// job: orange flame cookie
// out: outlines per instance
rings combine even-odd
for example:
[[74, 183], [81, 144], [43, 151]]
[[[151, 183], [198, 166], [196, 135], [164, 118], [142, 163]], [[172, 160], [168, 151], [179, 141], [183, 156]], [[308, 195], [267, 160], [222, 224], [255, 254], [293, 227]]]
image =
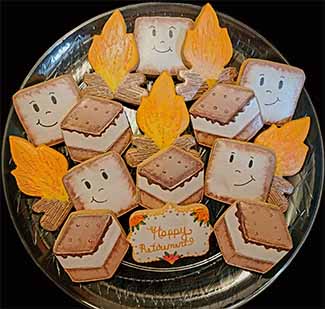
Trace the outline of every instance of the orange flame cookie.
[[305, 117], [290, 121], [281, 127], [278, 127], [274, 124], [255, 138], [255, 143], [271, 148], [276, 153], [276, 168], [275, 175], [280, 176], [292, 176], [299, 172], [303, 165], [309, 148], [304, 142], [308, 134], [310, 126], [310, 117]]

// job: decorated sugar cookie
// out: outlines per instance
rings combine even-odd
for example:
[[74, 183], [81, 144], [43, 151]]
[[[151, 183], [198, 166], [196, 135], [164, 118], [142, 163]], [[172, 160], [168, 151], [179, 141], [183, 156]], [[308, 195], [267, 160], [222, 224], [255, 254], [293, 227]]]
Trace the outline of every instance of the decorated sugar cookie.
[[55, 242], [53, 251], [57, 259], [73, 282], [85, 282], [109, 279], [113, 276], [127, 251], [129, 246], [125, 233], [113, 213], [107, 210], [82, 210], [71, 213], [60, 232], [58, 237]]
[[30, 87], [19, 90], [13, 97], [13, 104], [18, 117], [26, 132], [29, 140], [36, 146], [43, 144], [49, 145], [49, 146], [61, 143], [63, 139], [62, 133], [60, 128], [60, 124], [64, 117], [74, 104], [75, 105], [79, 99], [79, 90], [72, 76], [68, 74], [66, 74], [56, 78], [45, 81]]
[[64, 155], [53, 149], [45, 145], [41, 145], [36, 147], [26, 140], [16, 136], [10, 136], [9, 138], [11, 155], [17, 167], [11, 172], [16, 179], [19, 190], [28, 195], [42, 198], [34, 203], [32, 207], [33, 211], [40, 213], [44, 213], [41, 218], [40, 225], [45, 229], [49, 231], [54, 231], [60, 227], [69, 213], [72, 207], [71, 203], [63, 185], [62, 178], [66, 173], [68, 169], [68, 163]]
[[164, 149], [153, 155], [137, 166], [137, 175], [136, 184], [139, 191], [139, 203], [146, 208], [158, 208], [169, 202], [183, 205], [200, 202], [203, 196], [204, 178], [204, 165], [201, 159], [194, 155], [175, 146]]
[[212, 232], [212, 228], [209, 221], [209, 212], [207, 207], [202, 204], [193, 204], [185, 206], [178, 206], [174, 204], [166, 204], [164, 207], [152, 210], [142, 210], [133, 212], [129, 218], [130, 232], [127, 238], [133, 248], [132, 255], [134, 260], [139, 263], [145, 263], [162, 260], [172, 264], [181, 258], [193, 256], [200, 256], [206, 254], [209, 249], [209, 237]]
[[[179, 71], [178, 76], [185, 82], [176, 86], [176, 92], [184, 97], [186, 101], [196, 99], [202, 92], [202, 86], [206, 90], [208, 86], [212, 86], [222, 75], [224, 68], [231, 59], [233, 52], [232, 44], [226, 28], [221, 28], [216, 13], [210, 4], [206, 4], [202, 9], [199, 15], [196, 19], [193, 28], [187, 31], [182, 50], [182, 54], [185, 65], [190, 69]], [[227, 78], [233, 79], [233, 73], [231, 73]]]
[[138, 17], [135, 21], [134, 32], [135, 38], [139, 52], [140, 61], [137, 70], [139, 72], [150, 75], [158, 75], [166, 70], [172, 75], [176, 75], [179, 70], [183, 70], [186, 68], [183, 63], [181, 52], [187, 30], [191, 28], [193, 24], [192, 20], [187, 18], [173, 17], [166, 17], [156, 16], [150, 17], [147, 16], [143, 17]]
[[213, 145], [206, 171], [205, 186], [205, 195], [211, 198], [225, 203], [230, 204], [237, 200], [246, 199], [260, 201], [266, 201], [270, 188], [274, 174], [276, 161], [275, 155], [273, 151], [265, 147], [256, 144], [227, 139], [217, 139]]
[[78, 162], [84, 161], [99, 154], [112, 150], [122, 154], [131, 141], [132, 132], [127, 117], [121, 104], [112, 100], [91, 96], [84, 96], [77, 105], [74, 106], [66, 116], [62, 122], [61, 127], [65, 143], [72, 159]]
[[153, 85], [148, 97], [142, 97], [141, 104], [136, 113], [136, 119], [138, 126], [144, 135], [134, 136], [132, 140], [132, 146], [126, 153], [125, 157], [127, 162], [130, 166], [135, 167], [143, 161], [155, 153], [172, 145], [175, 145], [190, 152], [192, 147], [196, 145], [195, 139], [189, 135], [180, 136], [187, 128], [189, 124], [189, 114], [184, 99], [180, 96], [176, 95], [173, 81], [168, 72], [163, 72], [157, 79]]
[[238, 81], [241, 86], [252, 88], [258, 100], [264, 122], [268, 124], [276, 123], [277, 124], [285, 123], [291, 119], [295, 111], [297, 103], [305, 81], [305, 75], [302, 69], [285, 64], [259, 59], [246, 59], [243, 63], [240, 70]]
[[231, 84], [218, 83], [206, 92], [191, 106], [190, 111], [191, 120], [196, 138], [199, 144], [206, 146], [211, 147], [217, 137], [233, 138], [241, 140], [248, 140], [254, 136], [263, 126], [263, 121], [257, 101], [253, 91], [247, 88]]
[[135, 185], [131, 176], [121, 156], [115, 152], [111, 151], [95, 157], [75, 166], [67, 172], [63, 179], [64, 185], [74, 205], [77, 210], [88, 209], [107, 209], [113, 211], [117, 216], [121, 215], [137, 206], [137, 201]]
[[95, 73], [84, 75], [84, 81], [88, 86], [83, 90], [83, 94], [98, 96], [110, 99], [116, 98], [128, 103], [139, 105], [141, 96], [147, 95], [147, 91], [139, 86], [145, 82], [145, 76], [140, 73], [129, 73], [136, 69], [139, 61], [139, 56], [135, 40], [132, 33], [127, 33], [126, 25], [123, 17], [119, 10], [116, 10], [106, 22], [100, 35], [95, 35], [91, 46], [89, 50], [88, 57], [90, 63]]
[[214, 226], [214, 231], [223, 257], [226, 263], [238, 267], [260, 273], [266, 273], [287, 254], [293, 245], [291, 237], [282, 211], [270, 204], [258, 202], [246, 201], [240, 201], [232, 204], [218, 220]]

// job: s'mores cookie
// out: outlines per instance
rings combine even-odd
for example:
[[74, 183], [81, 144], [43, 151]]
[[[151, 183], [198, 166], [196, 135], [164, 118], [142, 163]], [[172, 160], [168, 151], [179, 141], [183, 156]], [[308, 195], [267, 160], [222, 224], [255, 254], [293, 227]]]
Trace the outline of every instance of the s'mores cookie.
[[61, 126], [64, 140], [70, 155], [73, 160], [79, 162], [86, 160], [97, 155], [112, 150], [121, 153], [125, 150], [131, 141], [132, 133], [130, 126], [122, 105], [119, 103], [111, 100], [90, 96], [86, 96], [81, 99], [79, 103], [73, 107], [63, 120]]
[[229, 84], [217, 84], [209, 90], [194, 103], [190, 109], [190, 113], [191, 121], [197, 141], [201, 144], [205, 146], [211, 147], [214, 141], [218, 137], [233, 138], [241, 140], [248, 140], [254, 136], [263, 126], [263, 122], [256, 98], [252, 90], [237, 85]]
[[77, 103], [79, 99], [79, 89], [72, 76], [73, 75], [66, 74], [20, 90], [13, 96], [13, 104], [18, 117], [23, 127], [27, 134], [29, 140], [36, 146], [43, 144], [50, 146], [60, 143], [64, 140], [62, 134], [60, 127], [61, 122], [71, 107]]
[[270, 124], [272, 123], [281, 124], [290, 120], [295, 112], [296, 106], [305, 81], [305, 76], [304, 71], [296, 67], [281, 63], [258, 59], [246, 59], [243, 63], [240, 69], [238, 80], [240, 85], [246, 87], [253, 89], [257, 98], [261, 111], [264, 123]]
[[217, 221], [214, 227], [214, 230], [220, 250], [226, 262], [231, 265], [245, 269], [261, 273], [266, 273], [287, 254], [292, 247], [292, 242], [283, 213], [277, 208], [270, 204], [255, 202], [239, 201], [231, 205], [226, 211]]
[[122, 158], [118, 153], [113, 152], [109, 152], [93, 158], [75, 166], [67, 172], [63, 179], [63, 183], [70, 198], [77, 210], [88, 209], [109, 209], [119, 216], [137, 206], [136, 189], [133, 180]]
[[266, 201], [274, 175], [276, 159], [274, 152], [266, 147], [261, 147], [255, 144], [227, 139], [216, 139], [211, 151], [206, 172], [205, 185], [205, 195], [211, 198], [225, 203], [230, 204], [237, 200], [246, 199], [260, 201]]
[[114, 215], [109, 210], [83, 210], [71, 213], [60, 232], [55, 242], [53, 251], [59, 262], [73, 282], [87, 282], [108, 279], [113, 276], [126, 253], [129, 247], [125, 233]]
[[172, 75], [176, 75], [179, 70], [185, 69], [181, 54], [182, 47], [187, 30], [192, 27], [193, 21], [187, 18], [154, 16], [152, 17], [147, 16], [143, 17], [138, 17], [135, 21], [134, 33], [139, 53], [140, 61], [136, 72], [139, 72], [150, 75], [159, 75], [162, 71], [167, 71]]
[[137, 168], [137, 178], [136, 183], [139, 190], [139, 203], [146, 208], [158, 208], [169, 202], [182, 205], [200, 202], [203, 196], [204, 174], [204, 164], [199, 158], [175, 146], [172, 146], [168, 148], [160, 151], [141, 163]]

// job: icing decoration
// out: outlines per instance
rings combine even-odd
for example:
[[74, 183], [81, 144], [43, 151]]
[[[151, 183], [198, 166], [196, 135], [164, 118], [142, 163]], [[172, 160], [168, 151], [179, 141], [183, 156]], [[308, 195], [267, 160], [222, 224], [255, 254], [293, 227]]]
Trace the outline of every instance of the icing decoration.
[[229, 62], [232, 56], [233, 52], [232, 44], [226, 28], [220, 28], [219, 21], [217, 15], [213, 8], [210, 4], [206, 4], [202, 9], [199, 15], [196, 19], [193, 29], [188, 30], [185, 39], [183, 47], [183, 57], [186, 64], [194, 71], [200, 74], [203, 79], [207, 81], [208, 85], [211, 86], [215, 83], [218, 77], [223, 70], [225, 65]]
[[202, 204], [193, 204], [184, 206], [180, 206], [170, 203], [159, 209], [135, 211], [130, 217], [129, 221], [130, 227], [130, 232], [127, 238], [133, 248], [132, 255], [134, 260], [140, 263], [144, 263], [162, 260], [167, 262], [172, 265], [179, 259], [184, 257], [204, 255], [209, 249], [209, 237], [213, 230], [209, 221], [209, 212], [207, 207]]
[[34, 204], [32, 208], [37, 212], [46, 212], [40, 222], [42, 227], [48, 230], [56, 230], [62, 224], [72, 207], [67, 194], [63, 185], [62, 178], [68, 170], [68, 163], [64, 155], [45, 145], [41, 145], [36, 147], [26, 140], [16, 136], [9, 136], [11, 154], [17, 168], [11, 172], [16, 179], [19, 190], [28, 195], [41, 198], [41, 200]]
[[189, 114], [186, 106], [183, 97], [176, 95], [173, 81], [170, 75], [165, 70], [157, 79], [153, 85], [148, 97], [142, 97], [141, 104], [137, 112], [136, 118], [139, 128], [143, 131], [145, 135], [151, 138], [160, 149], [170, 146], [174, 141], [189, 126]]
[[280, 176], [292, 176], [299, 172], [303, 165], [309, 148], [304, 142], [308, 134], [310, 126], [310, 117], [305, 117], [290, 121], [281, 127], [278, 127], [274, 124], [266, 130], [257, 136], [254, 142], [256, 143], [272, 149], [276, 155], [276, 166], [275, 175]]

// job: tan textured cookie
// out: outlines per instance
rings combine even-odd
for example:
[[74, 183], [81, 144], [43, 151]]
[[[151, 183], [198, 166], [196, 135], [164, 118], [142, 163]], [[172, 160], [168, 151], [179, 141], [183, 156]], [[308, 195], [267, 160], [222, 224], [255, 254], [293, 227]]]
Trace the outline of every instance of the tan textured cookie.
[[185, 68], [181, 54], [182, 47], [186, 32], [192, 25], [193, 21], [187, 18], [154, 16], [152, 17], [146, 16], [144, 17], [138, 17], [135, 22], [134, 31], [135, 38], [138, 48], [140, 61], [137, 70], [139, 72], [150, 75], [158, 75], [164, 71], [168, 71], [172, 75], [176, 75], [178, 71]]
[[66, 74], [56, 78], [45, 81], [27, 88], [19, 90], [13, 97], [13, 104], [18, 117], [26, 132], [30, 141], [36, 146], [43, 144], [51, 146], [62, 142], [63, 138], [60, 126], [61, 122], [71, 107], [77, 103], [79, 99], [79, 89], [72, 76], [73, 75]]
[[160, 151], [138, 165], [137, 172], [137, 186], [139, 190], [140, 198], [139, 203], [143, 206], [149, 208], [158, 208], [169, 202], [180, 204], [185, 204], [198, 202], [202, 199], [203, 191], [204, 172], [203, 168], [204, 166], [201, 159], [175, 146], [172, 146], [168, 148]]
[[82, 210], [71, 213], [59, 234], [54, 245], [53, 251], [62, 266], [73, 282], [85, 282], [109, 279], [113, 276], [127, 251], [129, 246], [124, 232], [113, 213], [107, 210]]
[[216, 139], [211, 152], [206, 172], [205, 183], [205, 195], [213, 199], [230, 204], [237, 200], [246, 199], [261, 201], [266, 201], [274, 174], [275, 168], [275, 156], [273, 152], [267, 148], [258, 146], [255, 144], [226, 139]]
[[271, 204], [246, 201], [239, 201], [231, 205], [226, 211], [217, 221], [214, 227], [215, 234], [222, 254], [226, 262], [231, 265], [256, 272], [263, 273], [268, 271], [285, 256], [292, 247], [292, 241], [282, 211]]
[[236, 85], [223, 83], [219, 83], [203, 94], [190, 108], [191, 120], [196, 138], [200, 144], [211, 147], [215, 139], [219, 137], [233, 138], [247, 140], [254, 136], [262, 127], [263, 123], [257, 101], [252, 90]]
[[66, 116], [62, 122], [61, 126], [64, 139], [71, 157], [75, 161], [80, 162], [88, 159], [98, 154], [112, 150], [122, 153], [130, 143], [132, 134], [130, 126], [121, 104], [114, 101], [97, 97], [85, 96], [80, 101]]
[[117, 216], [121, 215], [137, 206], [136, 189], [132, 178], [123, 160], [120, 155], [114, 152], [107, 152], [107, 153], [97, 156], [78, 165], [69, 170], [63, 178], [64, 185], [74, 205], [77, 210], [86, 209], [108, 209], [114, 212]]
[[268, 124], [274, 123], [281, 124], [290, 120], [295, 112], [296, 106], [305, 81], [305, 76], [304, 71], [296, 67], [281, 63], [274, 62], [266, 60], [250, 58], [244, 61], [240, 69], [238, 81], [241, 86], [251, 88], [254, 92], [257, 98], [261, 111], [264, 122]]

